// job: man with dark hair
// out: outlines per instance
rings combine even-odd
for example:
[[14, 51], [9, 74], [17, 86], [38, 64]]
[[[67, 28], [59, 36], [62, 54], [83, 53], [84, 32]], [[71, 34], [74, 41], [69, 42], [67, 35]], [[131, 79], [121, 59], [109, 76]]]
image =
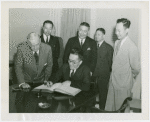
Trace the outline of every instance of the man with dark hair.
[[65, 48], [64, 57], [64, 63], [67, 63], [69, 58], [70, 53], [73, 48], [77, 48], [82, 49], [83, 53], [83, 57], [84, 57], [83, 63], [89, 67], [92, 74], [94, 72], [97, 58], [97, 55], [96, 42], [92, 39], [88, 37], [88, 32], [90, 28], [89, 24], [85, 22], [82, 22], [79, 27], [79, 29], [78, 36], [70, 38], [67, 43]]
[[95, 70], [93, 74], [94, 80], [95, 78], [97, 82], [97, 86], [99, 94], [99, 108], [104, 110], [105, 109], [106, 97], [107, 99], [108, 86], [111, 70], [112, 63], [113, 51], [113, 50], [112, 46], [105, 42], [104, 37], [105, 39], [105, 29], [101, 28], [98, 28], [96, 31], [95, 36], [95, 40], [97, 43], [97, 62]]
[[116, 29], [116, 34], [118, 38], [118, 39], [115, 43], [114, 48], [113, 61], [112, 68], [112, 72], [110, 78], [109, 88], [107, 98], [106, 105], [105, 109], [110, 111], [119, 109], [123, 102], [127, 97], [131, 97], [131, 92], [135, 78], [136, 78], [140, 71], [140, 61], [138, 49], [134, 42], [129, 38], [128, 33], [130, 25], [130, 21], [127, 19], [123, 18], [117, 20]]
[[62, 82], [63, 82], [63, 84], [77, 88], [78, 88], [84, 91], [88, 91], [90, 88], [90, 82], [91, 78], [90, 74], [90, 70], [87, 66], [83, 64], [83, 55], [82, 50], [77, 48], [72, 48], [74, 49], [71, 49], [69, 56], [68, 63], [62, 64], [64, 65], [60, 68], [55, 77], [52, 81], [49, 82], [51, 86], [53, 83]]
[[50, 47], [51, 45], [52, 50], [53, 64], [52, 70], [52, 74], [50, 78], [51, 80], [52, 76], [53, 78], [55, 74], [58, 70], [59, 69], [58, 60], [60, 53], [60, 47], [59, 40], [58, 38], [51, 35], [52, 31], [54, 26], [52, 21], [48, 20], [46, 20], [45, 22], [44, 20], [43, 27], [43, 34], [41, 36], [41, 42], [48, 44]]
[[27, 41], [20, 44], [19, 45], [17, 51], [17, 53], [15, 63], [15, 69], [18, 81], [20, 85], [18, 86], [22, 86], [24, 88], [28, 88], [30, 87], [29, 83], [44, 83], [44, 81], [48, 81], [49, 77], [50, 77], [53, 63], [52, 58], [52, 54], [51, 47], [43, 43], [42, 44], [38, 34], [37, 34], [33, 32], [27, 35]]

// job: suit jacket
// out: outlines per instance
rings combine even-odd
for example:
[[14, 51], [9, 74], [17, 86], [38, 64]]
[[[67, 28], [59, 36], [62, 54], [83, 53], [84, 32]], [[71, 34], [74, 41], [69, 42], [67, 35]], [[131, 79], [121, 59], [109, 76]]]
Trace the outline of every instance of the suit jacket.
[[95, 70], [93, 76], [100, 76], [102, 78], [109, 80], [111, 70], [112, 64], [113, 53], [113, 49], [111, 45], [110, 45], [104, 41], [98, 49], [97, 47], [97, 62]]
[[131, 90], [133, 85], [133, 78], [134, 78], [139, 74], [140, 70], [140, 61], [138, 49], [134, 43], [133, 43], [129, 37], [127, 37], [127, 38], [120, 48], [117, 54], [116, 53], [116, 48], [118, 41], [115, 42], [115, 45], [113, 57], [112, 71], [112, 75], [111, 77], [113, 85], [115, 89], [122, 89]]
[[91, 78], [90, 74], [90, 70], [87, 66], [82, 63], [76, 71], [72, 78], [70, 78], [70, 68], [68, 63], [67, 63], [63, 65], [59, 70], [56, 75], [54, 81], [53, 79], [53, 83], [59, 82], [60, 80], [64, 81], [69, 80], [71, 80], [71, 84], [70, 86], [77, 88], [78, 88], [84, 91], [88, 91], [90, 88], [90, 82]]
[[[50, 78], [53, 63], [52, 58], [52, 54], [51, 47], [43, 43], [40, 44], [39, 53], [39, 64], [37, 68], [36, 63], [33, 53], [33, 52], [30, 45], [28, 41], [21, 43], [18, 47], [16, 56], [15, 65], [15, 69], [18, 81], [20, 82], [18, 83], [29, 82], [43, 82], [44, 80], [48, 80], [49, 76]], [[43, 66], [46, 64], [47, 62], [47, 66]]]
[[[95, 65], [96, 67], [97, 55], [96, 42], [92, 39], [88, 37], [86, 37], [85, 41], [82, 47], [84, 60], [83, 59], [83, 63], [89, 67], [92, 73], [93, 71], [94, 73]], [[73, 37], [69, 39], [66, 45], [64, 55], [64, 63], [68, 62], [69, 55], [70, 53], [72, 48], [81, 48], [78, 36], [74, 37]]]
[[[58, 59], [60, 54], [60, 46], [59, 42], [58, 37], [53, 37], [55, 36], [50, 35], [50, 39], [48, 45], [50, 45], [52, 50], [53, 64], [53, 71], [51, 72], [57, 72], [57, 71], [59, 67], [58, 63]], [[41, 35], [41, 42], [45, 43], [43, 35]]]

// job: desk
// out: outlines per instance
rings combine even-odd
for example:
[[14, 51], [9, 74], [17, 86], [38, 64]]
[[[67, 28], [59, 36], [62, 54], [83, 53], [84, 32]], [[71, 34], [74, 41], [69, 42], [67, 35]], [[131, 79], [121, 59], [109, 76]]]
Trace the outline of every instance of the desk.
[[[15, 105], [16, 113], [67, 113], [74, 108], [81, 106], [94, 106], [94, 100], [97, 94], [97, 92], [93, 90], [90, 90], [87, 92], [82, 91], [74, 97], [66, 95], [59, 93], [53, 92], [55, 93], [42, 93], [42, 97], [38, 98], [37, 99], [36, 93], [38, 92], [29, 91], [31, 92], [17, 92], [16, 95], [16, 101]], [[51, 107], [47, 109], [42, 109], [38, 107], [38, 103], [41, 102], [46, 102], [44, 101], [51, 103]], [[11, 111], [10, 112], [11, 114]]]

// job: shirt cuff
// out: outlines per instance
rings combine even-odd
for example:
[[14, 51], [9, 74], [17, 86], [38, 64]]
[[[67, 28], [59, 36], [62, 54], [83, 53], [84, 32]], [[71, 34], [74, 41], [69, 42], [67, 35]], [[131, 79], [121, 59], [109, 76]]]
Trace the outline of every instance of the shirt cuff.
[[25, 82], [20, 84], [19, 83], [19, 87], [24, 84], [25, 84]]

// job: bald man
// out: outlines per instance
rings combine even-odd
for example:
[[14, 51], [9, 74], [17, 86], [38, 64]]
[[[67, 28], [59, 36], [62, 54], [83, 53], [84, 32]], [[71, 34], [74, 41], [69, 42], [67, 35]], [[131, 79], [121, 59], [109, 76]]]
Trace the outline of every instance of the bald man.
[[43, 43], [42, 44], [39, 35], [34, 32], [31, 33], [27, 35], [27, 41], [20, 44], [19, 45], [17, 49], [17, 54], [15, 62], [15, 69], [17, 77], [18, 80], [20, 85], [18, 85], [24, 87], [22, 88], [26, 88], [30, 87], [29, 83], [40, 83], [42, 84], [43, 82], [48, 80], [51, 74], [53, 62], [52, 57], [52, 53], [51, 48], [50, 46]]

